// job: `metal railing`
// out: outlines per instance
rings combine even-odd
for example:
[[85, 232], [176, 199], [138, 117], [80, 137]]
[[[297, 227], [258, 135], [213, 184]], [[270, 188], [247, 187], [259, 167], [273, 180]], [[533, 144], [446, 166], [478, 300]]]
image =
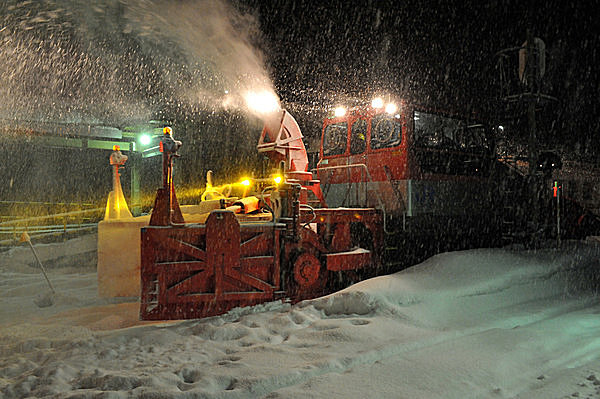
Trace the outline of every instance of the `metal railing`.
[[[75, 232], [95, 229], [105, 208], [91, 208], [88, 209], [22, 218], [15, 217], [10, 220], [0, 222], [0, 245], [13, 245], [19, 242], [21, 235], [26, 231], [31, 238], [38, 238]], [[63, 223], [56, 223], [59, 219]], [[83, 216], [92, 214], [92, 216], [85, 217]], [[94, 212], [97, 216], [93, 216]], [[72, 219], [76, 219], [75, 223]]]

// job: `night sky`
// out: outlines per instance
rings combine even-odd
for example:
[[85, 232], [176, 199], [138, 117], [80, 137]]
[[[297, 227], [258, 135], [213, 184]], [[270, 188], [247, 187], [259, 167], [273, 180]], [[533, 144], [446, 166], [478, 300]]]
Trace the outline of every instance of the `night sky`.
[[[182, 119], [221, 101], [215, 95], [259, 79], [273, 80], [273, 89], [301, 123], [311, 126], [305, 134], [314, 135], [325, 108], [336, 104], [370, 100], [374, 94], [395, 96], [454, 112], [477, 112], [501, 123], [503, 106], [497, 102], [500, 92], [497, 51], [524, 44], [528, 30], [546, 42], [547, 57], [542, 92], [560, 100], [540, 112], [541, 137], [552, 145], [566, 144], [571, 150], [577, 142], [585, 150], [600, 153], [594, 134], [600, 129], [598, 102], [598, 19], [595, 11], [600, 1], [559, 1], [535, 2], [508, 0], [447, 2], [383, 1], [232, 0], [221, 2], [201, 0], [158, 1], [154, 0], [100, 0], [93, 5], [81, 0], [44, 0], [39, 2], [7, 1], [0, 3], [0, 55], [6, 60], [0, 67], [0, 112], [36, 117], [68, 119], [119, 124], [159, 117]], [[516, 74], [516, 63], [510, 70]]]
[[580, 152], [597, 152], [600, 148], [595, 137], [600, 127], [600, 112], [597, 99], [599, 92], [598, 19], [595, 11], [599, 1], [582, 2], [568, 1], [532, 2], [499, 0], [479, 2], [444, 2], [432, 7], [433, 2], [363, 1], [314, 2], [308, 1], [248, 1], [244, 3], [259, 18], [262, 34], [260, 45], [264, 51], [279, 93], [283, 100], [307, 108], [347, 101], [351, 98], [368, 98], [376, 93], [389, 93], [454, 111], [474, 110], [496, 117], [502, 107], [497, 101], [500, 91], [496, 52], [506, 48], [519, 46], [525, 41], [527, 29], [545, 42], [547, 53], [543, 92], [559, 99], [559, 103], [548, 106], [540, 114], [541, 139], [553, 146], [565, 144], [570, 151], [580, 145]]
[[[241, 163], [256, 154], [255, 146], [261, 127], [255, 121], [248, 123], [238, 110], [214, 109], [231, 86], [248, 83], [256, 71], [261, 78], [265, 71], [282, 103], [297, 119], [313, 152], [326, 111], [335, 105], [368, 102], [375, 95], [389, 95], [450, 112], [474, 114], [497, 124], [506, 124], [505, 105], [499, 100], [500, 90], [497, 53], [503, 49], [523, 45], [528, 30], [545, 42], [547, 54], [542, 92], [559, 100], [538, 108], [539, 147], [559, 150], [564, 158], [600, 161], [600, 141], [595, 138], [600, 129], [598, 49], [600, 25], [595, 11], [600, 1], [578, 2], [474, 1], [454, 2], [371, 1], [286, 1], [232, 0], [223, 3], [206, 0], [159, 1], [155, 0], [99, 1], [92, 4], [82, 0], [45, 0], [38, 2], [7, 0], [0, 2], [0, 86], [0, 118], [40, 119], [104, 124], [121, 127], [154, 119], [174, 121], [178, 137], [185, 141], [186, 164], [195, 178], [202, 180], [205, 170], [226, 162], [239, 169], [238, 164], [227, 160], [233, 157]], [[33, 164], [23, 164], [30, 174], [19, 173], [11, 165], [30, 158], [9, 151], [9, 155], [22, 158], [1, 163], [12, 196], [18, 187], [27, 187], [37, 174]], [[509, 134], [526, 141], [527, 121], [523, 112], [511, 121], [514, 127]], [[99, 163], [105, 162], [105, 153], [88, 153]], [[215, 33], [228, 24], [232, 26], [223, 39]]]

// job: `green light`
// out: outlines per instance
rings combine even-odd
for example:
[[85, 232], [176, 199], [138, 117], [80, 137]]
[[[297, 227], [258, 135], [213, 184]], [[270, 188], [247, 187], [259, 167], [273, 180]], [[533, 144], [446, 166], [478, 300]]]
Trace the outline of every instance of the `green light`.
[[142, 146], [146, 146], [150, 144], [152, 140], [152, 138], [150, 135], [146, 134], [143, 134], [139, 136], [139, 142]]

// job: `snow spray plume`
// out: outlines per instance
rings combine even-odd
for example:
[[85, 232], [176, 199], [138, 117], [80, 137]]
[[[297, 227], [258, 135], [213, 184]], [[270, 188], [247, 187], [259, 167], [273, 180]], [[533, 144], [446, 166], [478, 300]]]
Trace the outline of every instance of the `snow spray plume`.
[[[175, 84], [186, 102], [199, 105], [201, 109], [242, 109], [255, 114], [260, 113], [247, 106], [247, 97], [253, 93], [268, 93], [279, 102], [260, 53], [251, 42], [259, 33], [258, 23], [254, 17], [243, 13], [224, 1], [205, 0], [193, 1], [177, 1], [138, 0], [128, 3], [127, 17], [131, 24], [126, 28], [143, 38], [153, 38], [152, 42], [144, 40], [144, 45], [159, 46], [166, 57], [177, 57], [191, 78]], [[174, 47], [178, 54], [173, 54]], [[165, 76], [166, 80], [173, 79]]]
[[[114, 35], [115, 39], [109, 43], [110, 31], [116, 24], [114, 15], [109, 16], [90, 9], [83, 2], [67, 1], [57, 1], [21, 2], [8, 0], [0, 8], [0, 55], [3, 61], [0, 65], [0, 117], [15, 119], [58, 120], [66, 122], [95, 123], [113, 123], [117, 120], [147, 120], [151, 113], [139, 81], [150, 68], [137, 68], [138, 55], [133, 45], [125, 41], [118, 31]], [[101, 18], [102, 31], [91, 33], [93, 26], [87, 21]], [[85, 41], [91, 34], [97, 38], [96, 42]]]
[[162, 109], [212, 111], [224, 108], [246, 108], [244, 97], [251, 91], [275, 93], [260, 54], [251, 44], [251, 39], [258, 31], [256, 20], [251, 16], [242, 14], [224, 1], [204, 1], [103, 0], [91, 3], [85, 0], [44, 0], [37, 2], [10, 0], [0, 5], [0, 55], [3, 61], [0, 65], [0, 118], [61, 120], [71, 122], [120, 124], [146, 121]]

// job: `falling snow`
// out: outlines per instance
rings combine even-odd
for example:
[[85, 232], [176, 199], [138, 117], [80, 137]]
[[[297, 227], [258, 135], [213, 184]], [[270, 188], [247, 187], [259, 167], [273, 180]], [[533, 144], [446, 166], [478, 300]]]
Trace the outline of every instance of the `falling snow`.
[[[422, 2], [348, 1], [323, 2], [234, 0], [230, 1], [104, 0], [91, 3], [83, 0], [4, 1], [0, 5], [0, 224], [15, 216], [7, 206], [31, 201], [60, 213], [68, 201], [102, 207], [109, 189], [108, 153], [82, 146], [77, 149], [44, 145], [32, 125], [46, 124], [122, 129], [155, 120], [173, 125], [176, 137], [184, 142], [174, 181], [188, 192], [197, 192], [208, 170], [215, 170], [216, 180], [251, 173], [259, 164], [255, 147], [262, 124], [249, 106], [252, 91], [279, 98], [270, 104], [291, 110], [303, 129], [306, 147], [315, 157], [326, 112], [335, 105], [356, 105], [382, 93], [503, 123], [498, 150], [526, 152], [529, 119], [522, 113], [508, 116], [507, 104], [500, 101], [498, 52], [523, 45], [528, 31], [546, 42], [546, 73], [538, 89], [553, 100], [537, 105], [537, 146], [560, 154], [565, 166], [557, 177], [579, 183], [577, 196], [595, 194], [594, 203], [581, 205], [588, 215], [599, 210], [598, 164], [598, 41], [595, 2], [545, 2], [543, 6], [508, 0], [427, 7]], [[397, 273], [367, 280], [328, 296], [295, 304], [276, 301], [206, 319], [169, 322], [140, 322], [138, 298], [100, 299], [97, 290], [97, 236], [93, 234], [53, 243], [34, 243], [57, 291], [52, 296], [30, 250], [13, 240], [15, 233], [3, 231], [0, 262], [0, 398], [41, 397], [66, 398], [306, 398], [600, 398], [600, 306], [598, 302], [600, 245], [595, 238], [561, 242], [529, 241], [537, 250], [515, 245], [499, 248], [444, 252]], [[142, 187], [148, 211], [160, 176], [158, 161], [143, 160]]]

